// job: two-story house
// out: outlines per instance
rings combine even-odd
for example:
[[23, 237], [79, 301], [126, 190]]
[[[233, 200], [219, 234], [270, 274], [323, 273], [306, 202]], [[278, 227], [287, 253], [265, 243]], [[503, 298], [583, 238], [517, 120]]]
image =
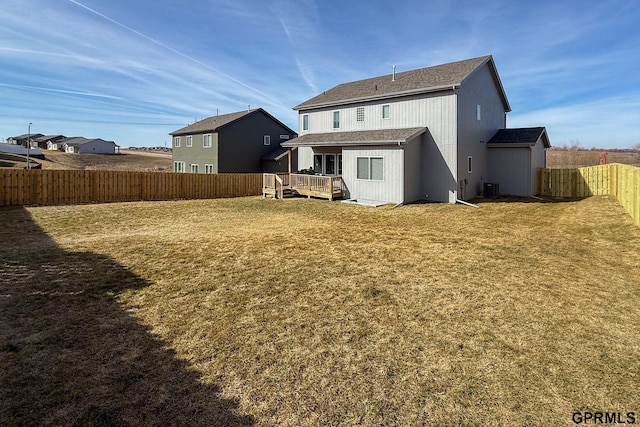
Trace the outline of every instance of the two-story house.
[[[417, 200], [449, 201], [467, 200], [482, 194], [484, 186], [490, 177], [487, 143], [498, 131], [506, 127], [506, 115], [511, 109], [492, 56], [477, 58], [409, 71], [392, 74], [338, 85], [294, 107], [299, 113], [299, 137], [282, 144], [286, 147], [298, 148], [298, 167], [313, 168], [316, 173], [326, 175], [341, 175], [344, 193], [350, 199], [364, 199], [392, 203], [405, 203]], [[541, 143], [549, 146], [546, 134]], [[501, 148], [510, 146], [508, 142], [502, 141]], [[525, 145], [513, 140], [520, 149]], [[545, 166], [535, 164], [533, 168]]]
[[[257, 173], [275, 168], [285, 172], [289, 168], [288, 159], [283, 158], [281, 143], [297, 136], [295, 132], [260, 107], [243, 111], [209, 117], [171, 133], [173, 142], [173, 172], [208, 173]], [[294, 158], [293, 169], [297, 163]]]

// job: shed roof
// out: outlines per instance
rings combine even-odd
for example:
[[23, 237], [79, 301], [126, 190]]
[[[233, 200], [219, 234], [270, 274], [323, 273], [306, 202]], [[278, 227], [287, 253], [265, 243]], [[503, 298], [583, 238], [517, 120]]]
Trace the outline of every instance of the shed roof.
[[316, 147], [325, 146], [390, 145], [404, 144], [425, 132], [427, 127], [418, 127], [416, 128], [388, 129], [365, 131], [339, 132], [308, 134], [303, 135], [281, 144], [284, 147], [297, 147], [312, 146]]
[[342, 104], [351, 103], [446, 90], [450, 90], [458, 87], [478, 69], [484, 65], [489, 64], [504, 105], [507, 112], [511, 110], [503, 87], [497, 72], [493, 59], [491, 55], [408, 71], [392, 74], [341, 84], [330, 89], [294, 107], [293, 110], [301, 110], [326, 107]]
[[499, 145], [503, 146], [528, 145], [535, 145], [541, 137], [545, 148], [549, 148], [551, 145], [545, 127], [532, 127], [530, 128], [525, 128], [503, 129], [498, 130], [494, 136], [487, 142], [488, 146], [494, 146]]

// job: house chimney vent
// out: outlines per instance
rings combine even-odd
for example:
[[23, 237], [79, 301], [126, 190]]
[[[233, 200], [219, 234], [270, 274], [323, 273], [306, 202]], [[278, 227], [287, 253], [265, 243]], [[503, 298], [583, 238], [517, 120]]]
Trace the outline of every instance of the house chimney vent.
[[392, 77], [392, 81], [395, 82], [396, 69], [396, 65], [393, 65], [392, 69], [393, 69]]

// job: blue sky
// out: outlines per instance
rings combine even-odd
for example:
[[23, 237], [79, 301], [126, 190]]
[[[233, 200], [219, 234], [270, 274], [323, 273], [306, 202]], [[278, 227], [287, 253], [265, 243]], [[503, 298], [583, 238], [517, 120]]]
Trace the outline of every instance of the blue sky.
[[513, 110], [507, 117], [508, 127], [546, 126], [553, 146], [579, 144], [584, 147], [625, 148], [640, 143], [640, 3], [636, 0], [475, 1], [279, 0], [2, 0], [0, 7], [0, 139], [25, 133], [31, 121], [33, 133], [76, 135], [114, 140], [121, 146], [162, 146], [170, 141], [168, 133], [201, 118], [260, 106], [297, 131], [297, 119], [292, 107], [342, 82], [389, 74], [394, 64], [401, 71], [492, 54]]

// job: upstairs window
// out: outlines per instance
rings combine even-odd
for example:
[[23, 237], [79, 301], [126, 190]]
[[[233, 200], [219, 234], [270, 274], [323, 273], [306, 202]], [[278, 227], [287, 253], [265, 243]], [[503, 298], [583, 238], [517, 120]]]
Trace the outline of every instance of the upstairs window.
[[481, 121], [481, 105], [479, 104], [478, 103], [476, 111], [477, 115], [477, 120], [480, 121]]
[[264, 135], [263, 138], [263, 144], [266, 146], [270, 145], [271, 138], [270, 135]]
[[304, 131], [310, 130], [309, 129], [309, 116], [308, 114], [304, 114], [302, 117], [302, 127]]
[[203, 148], [211, 148], [212, 146], [212, 134], [205, 134], [203, 137]]
[[390, 117], [390, 105], [387, 104], [382, 106], [382, 118], [385, 119], [389, 119]]
[[186, 147], [192, 147], [192, 136], [187, 136], [186, 139]]
[[363, 122], [364, 120], [365, 111], [364, 107], [358, 107], [356, 111], [356, 121], [359, 122]]
[[333, 114], [333, 129], [339, 129], [340, 127], [340, 111], [334, 111]]
[[178, 136], [174, 138], [174, 147], [180, 147], [181, 145], [181, 137]]

